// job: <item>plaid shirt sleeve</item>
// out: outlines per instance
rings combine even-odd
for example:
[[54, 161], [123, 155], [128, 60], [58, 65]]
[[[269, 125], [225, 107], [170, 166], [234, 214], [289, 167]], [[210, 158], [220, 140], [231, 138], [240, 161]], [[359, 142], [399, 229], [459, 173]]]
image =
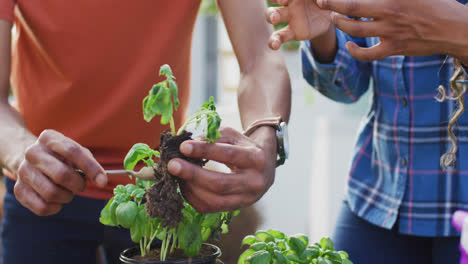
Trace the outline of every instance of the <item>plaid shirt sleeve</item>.
[[365, 38], [353, 38], [337, 29], [337, 36], [338, 48], [336, 56], [333, 62], [329, 64], [323, 64], [316, 61], [312, 52], [310, 41], [305, 41], [302, 50], [302, 61], [303, 75], [307, 82], [324, 95], [335, 101], [346, 103], [351, 103], [356, 101], [368, 90], [371, 71], [371, 67], [370, 63], [359, 61], [351, 57], [345, 46], [346, 41], [352, 41], [362, 47], [366, 46]]

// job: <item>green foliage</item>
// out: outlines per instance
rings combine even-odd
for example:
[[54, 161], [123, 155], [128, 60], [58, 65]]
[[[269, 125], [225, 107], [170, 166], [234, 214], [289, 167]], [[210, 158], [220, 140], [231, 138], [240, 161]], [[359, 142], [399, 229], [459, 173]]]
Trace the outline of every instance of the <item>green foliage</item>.
[[165, 76], [166, 80], [160, 82], [154, 85], [149, 92], [148, 96], [144, 98], [143, 103], [143, 111], [144, 119], [149, 122], [157, 115], [161, 115], [161, 124], [165, 125], [171, 121], [174, 109], [176, 110], [180, 104], [180, 102], [178, 98], [177, 85], [170, 66], [166, 64], [161, 67], [159, 74], [161, 76]]
[[[166, 64], [161, 67], [159, 74], [167, 79], [154, 85], [147, 96], [143, 99], [143, 112], [144, 118], [148, 123], [157, 115], [161, 115], [161, 124], [166, 124], [170, 123], [172, 136], [176, 134], [173, 116], [173, 111], [177, 109], [180, 104], [178, 97], [178, 87], [174, 76], [170, 66]], [[205, 120], [206, 126], [204, 129], [205, 138], [210, 143], [215, 142], [220, 136], [219, 129], [221, 122], [221, 118], [217, 112], [213, 97], [210, 97], [209, 101], [204, 103], [201, 108], [188, 119], [181, 127], [178, 131], [177, 135], [181, 134], [188, 124], [196, 123], [197, 127]]]
[[153, 156], [154, 157], [159, 157], [159, 152], [154, 150], [147, 145], [142, 143], [136, 143], [130, 150], [127, 154], [124, 160], [124, 168], [127, 170], [132, 170], [134, 169], [138, 162], [142, 161], [148, 166], [154, 166]]
[[[143, 197], [145, 193], [145, 184], [139, 186], [137, 185], [129, 184], [125, 186], [119, 185], [114, 190], [114, 196], [109, 201], [101, 212], [100, 222], [105, 225], [112, 226], [119, 226], [125, 228], [130, 229], [131, 238], [136, 243], [140, 242], [141, 252], [143, 256], [150, 250], [151, 242], [156, 238], [163, 240], [163, 245], [167, 246], [165, 254], [167, 254], [168, 245], [171, 243], [179, 248], [183, 249], [185, 254], [190, 257], [194, 257], [198, 254], [203, 242], [218, 235], [222, 225], [227, 225], [231, 221], [232, 213], [228, 212], [223, 212], [208, 214], [203, 214], [199, 213], [189, 204], [185, 202], [183, 212], [183, 218], [175, 228], [162, 227], [162, 219], [156, 218], [150, 218], [146, 213], [143, 202]], [[209, 234], [204, 236], [202, 234]]]
[[[165, 260], [168, 252], [177, 247], [183, 250], [187, 256], [192, 257], [198, 255], [203, 242], [213, 238], [218, 238], [220, 234], [228, 231], [228, 226], [233, 216], [239, 213], [223, 212], [208, 214], [200, 214], [189, 204], [184, 201], [183, 215], [182, 219], [175, 228], [162, 227], [163, 219], [149, 217], [145, 209], [144, 200], [146, 189], [152, 187], [156, 182], [136, 179], [135, 184], [119, 185], [114, 189], [114, 195], [101, 211], [100, 222], [105, 225], [122, 227], [130, 230], [131, 239], [136, 243], [140, 244], [141, 255], [144, 256], [149, 252], [152, 242], [155, 238], [162, 240], [161, 253], [161, 260]], [[165, 76], [166, 80], [161, 81], [153, 86], [143, 101], [143, 111], [144, 119], [148, 122], [157, 115], [161, 115], [161, 124], [171, 124], [172, 135], [175, 135], [175, 130], [173, 116], [173, 111], [177, 109], [180, 104], [178, 97], [178, 88], [171, 68], [167, 65], [163, 65], [160, 69], [159, 76]], [[211, 143], [216, 141], [220, 136], [219, 130], [221, 119], [216, 111], [213, 96], [178, 130], [180, 134], [189, 123], [195, 123], [198, 127], [201, 123], [206, 124], [204, 131], [206, 140]], [[149, 167], [156, 166], [154, 159], [159, 157], [160, 153], [143, 143], [137, 143], [130, 150], [124, 159], [124, 168], [132, 171], [139, 162], [143, 162]]]
[[267, 231], [259, 231], [252, 235], [247, 236], [242, 240], [242, 245], [249, 245], [248, 249], [242, 253], [238, 260], [238, 264], [353, 264], [348, 258], [348, 254], [343, 251], [336, 251], [330, 238], [322, 238], [320, 242], [313, 245], [309, 245], [309, 240], [307, 236], [300, 234], [288, 237], [282, 232], [275, 230], [269, 230]]
[[199, 110], [187, 120], [183, 126], [179, 130], [178, 135], [186, 128], [186, 126], [192, 123], [195, 123], [197, 128], [201, 124], [204, 119], [206, 122], [203, 132], [204, 132], [205, 140], [209, 143], [214, 143], [221, 135], [219, 131], [220, 126], [221, 122], [221, 118], [217, 112], [213, 97], [211, 96], [208, 102], [205, 102]]

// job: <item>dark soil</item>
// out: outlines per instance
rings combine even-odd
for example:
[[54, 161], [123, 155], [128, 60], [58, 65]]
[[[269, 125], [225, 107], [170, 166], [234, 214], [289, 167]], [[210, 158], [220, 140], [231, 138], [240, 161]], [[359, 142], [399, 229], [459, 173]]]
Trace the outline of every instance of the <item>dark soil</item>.
[[182, 196], [178, 191], [178, 186], [180, 179], [170, 174], [167, 169], [167, 165], [170, 160], [174, 158], [181, 158], [200, 166], [204, 166], [207, 161], [202, 159], [189, 158], [183, 155], [179, 149], [181, 143], [187, 140], [190, 140], [192, 133], [185, 131], [179, 136], [172, 136], [170, 131], [166, 131], [161, 134], [160, 143], [160, 159], [155, 169], [155, 175], [157, 182], [150, 188], [146, 192], [146, 201], [145, 208], [149, 216], [164, 219], [163, 226], [166, 227], [175, 227], [182, 218], [183, 200]]
[[[150, 251], [147, 255], [143, 257], [139, 255], [137, 256], [136, 256], [131, 257], [137, 260], [146, 260], [155, 261], [153, 260], [159, 261], [160, 259], [160, 248], [155, 248]], [[168, 253], [166, 260], [181, 260], [190, 259], [183, 253], [185, 252], [181, 249], [176, 248], [172, 254]], [[205, 246], [202, 246], [199, 253], [197, 257], [206, 257], [210, 256], [215, 252], [213, 248], [203, 245]]]

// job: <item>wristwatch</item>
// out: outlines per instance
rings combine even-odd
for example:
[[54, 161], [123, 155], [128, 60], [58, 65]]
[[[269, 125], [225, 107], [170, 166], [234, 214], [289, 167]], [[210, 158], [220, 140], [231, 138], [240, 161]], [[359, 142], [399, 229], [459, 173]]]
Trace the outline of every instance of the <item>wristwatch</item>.
[[284, 164], [289, 155], [289, 149], [288, 130], [287, 123], [283, 121], [281, 117], [271, 117], [257, 120], [247, 127], [247, 129], [242, 133], [247, 136], [248, 136], [254, 132], [258, 127], [263, 126], [269, 126], [273, 127], [276, 131], [277, 147], [277, 160], [276, 165], [277, 167]]

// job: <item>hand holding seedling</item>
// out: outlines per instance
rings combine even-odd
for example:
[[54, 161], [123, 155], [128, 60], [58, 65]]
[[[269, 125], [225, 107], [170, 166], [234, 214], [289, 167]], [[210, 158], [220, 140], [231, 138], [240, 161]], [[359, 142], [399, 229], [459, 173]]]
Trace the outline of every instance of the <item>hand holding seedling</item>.
[[[119, 226], [130, 229], [131, 239], [140, 244], [141, 256], [145, 256], [151, 249], [152, 241], [157, 238], [163, 241], [160, 250], [160, 260], [164, 260], [176, 248], [183, 249], [186, 255], [192, 257], [197, 256], [203, 242], [211, 238], [215, 238], [221, 233], [227, 232], [227, 226], [235, 213], [225, 212], [219, 212], [211, 214], [205, 214], [198, 212], [188, 203], [181, 196], [180, 186], [183, 182], [172, 175], [168, 170], [168, 163], [174, 158], [178, 158], [195, 166], [201, 167], [206, 163], [206, 159], [186, 157], [179, 150], [181, 143], [191, 139], [191, 133], [185, 130], [188, 124], [193, 124], [197, 127], [204, 123], [204, 135], [206, 142], [213, 143], [220, 137], [219, 128], [221, 120], [217, 113], [213, 98], [203, 104], [199, 110], [189, 118], [180, 128], [176, 130], [175, 123], [172, 115], [179, 105], [177, 84], [171, 69], [168, 65], [162, 65], [159, 74], [167, 79], [154, 85], [143, 101], [143, 112], [144, 118], [148, 123], [157, 115], [161, 116], [160, 123], [165, 124], [170, 124], [170, 131], [163, 132], [160, 136], [159, 152], [142, 143], [138, 143], [133, 146], [125, 158], [124, 163], [125, 170], [133, 170], [138, 163], [142, 162], [146, 164], [145, 171], [152, 171], [153, 176], [149, 182], [137, 178], [135, 184], [119, 185], [114, 190], [114, 195], [101, 212], [100, 222], [106, 225]], [[153, 158], [159, 158], [157, 164]]]
[[83, 171], [87, 178], [102, 187], [108, 183], [103, 169], [93, 157], [90, 151], [58, 132], [53, 130], [44, 130], [33, 145], [26, 150], [24, 159], [20, 165], [17, 174], [17, 180], [15, 184], [14, 191], [16, 197], [19, 202], [34, 213], [40, 216], [52, 215], [59, 212], [64, 204], [69, 203], [75, 194], [82, 192], [86, 185], [86, 179], [79, 174], [76, 169]]
[[[380, 43], [368, 48], [359, 46], [352, 42], [346, 44], [347, 49], [354, 58], [365, 61], [371, 61], [394, 55], [422, 56], [436, 54], [445, 54], [460, 58], [465, 62], [468, 57], [468, 36], [464, 33], [468, 27], [468, 8], [457, 1], [449, 0], [383, 0], [379, 1], [369, 0], [314, 0], [321, 9], [333, 11], [331, 15], [333, 22], [337, 28], [355, 37], [380, 37]], [[371, 18], [372, 20], [365, 21], [352, 19], [345, 16]]]
[[[262, 197], [263, 195], [273, 183], [274, 175], [274, 170], [276, 166], [276, 149], [266, 150], [250, 139], [232, 128], [225, 127], [220, 130], [221, 136], [216, 142], [211, 144], [204, 141], [194, 140], [183, 142], [179, 150], [186, 156], [194, 158], [200, 158], [217, 161], [230, 167], [232, 173], [221, 173], [199, 167], [181, 159], [173, 159], [167, 167], [172, 174], [185, 180], [181, 188], [185, 198], [200, 212], [231, 211], [252, 204]], [[274, 130], [268, 126], [261, 129], [269, 129], [274, 134]], [[276, 146], [274, 142], [268, 146]]]

